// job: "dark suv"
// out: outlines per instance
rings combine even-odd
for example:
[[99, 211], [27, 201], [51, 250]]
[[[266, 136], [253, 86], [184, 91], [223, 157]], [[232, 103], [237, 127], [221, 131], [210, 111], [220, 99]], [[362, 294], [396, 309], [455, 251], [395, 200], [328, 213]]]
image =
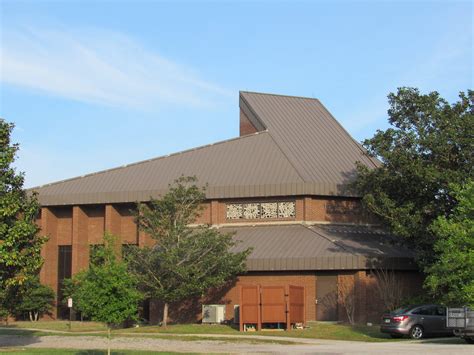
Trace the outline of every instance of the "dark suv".
[[438, 305], [411, 305], [406, 307], [402, 307], [388, 314], [383, 315], [380, 329], [382, 333], [387, 333], [394, 338], [400, 337], [407, 335], [414, 339], [420, 339], [427, 335], [453, 335], [452, 331], [446, 328], [446, 307]]

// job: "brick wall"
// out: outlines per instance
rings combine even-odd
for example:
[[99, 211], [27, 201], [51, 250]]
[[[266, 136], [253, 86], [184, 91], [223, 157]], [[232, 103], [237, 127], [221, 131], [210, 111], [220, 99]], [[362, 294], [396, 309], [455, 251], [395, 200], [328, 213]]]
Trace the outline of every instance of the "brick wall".
[[245, 114], [241, 109], [240, 112], [240, 136], [248, 135], [249, 134], [255, 133], [258, 131], [257, 130], [254, 125], [253, 125]]
[[[238, 278], [222, 288], [211, 292], [205, 298], [195, 298], [179, 304], [170, 304], [169, 315], [171, 321], [180, 322], [193, 322], [201, 320], [201, 310], [202, 304], [226, 304], [226, 320], [233, 321], [234, 316], [234, 306], [239, 304], [240, 300], [239, 285], [281, 286], [292, 285], [305, 287], [306, 307], [306, 320], [315, 320], [315, 295], [316, 279], [314, 273], [308, 272], [295, 272], [291, 273], [279, 272], [266, 272], [264, 273], [249, 273]], [[150, 322], [157, 323], [162, 320], [162, 303], [153, 300], [150, 304]]]

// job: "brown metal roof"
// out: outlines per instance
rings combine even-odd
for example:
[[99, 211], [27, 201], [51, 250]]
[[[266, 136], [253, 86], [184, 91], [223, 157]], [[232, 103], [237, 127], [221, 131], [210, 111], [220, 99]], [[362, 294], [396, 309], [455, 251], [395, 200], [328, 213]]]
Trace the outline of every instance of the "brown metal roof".
[[394, 243], [395, 239], [386, 233], [373, 227], [359, 226], [319, 225], [307, 226], [301, 225], [294, 225], [253, 226], [229, 228], [231, 227], [220, 228], [224, 232], [235, 232], [235, 240], [239, 241], [233, 251], [241, 251], [251, 247], [253, 251], [247, 260], [247, 267], [248, 271], [319, 270], [368, 269], [376, 267], [388, 267], [396, 269], [416, 269], [412, 252]]
[[39, 192], [39, 200], [42, 205], [84, 204], [144, 201], [152, 196], [156, 197], [166, 191], [168, 184], [181, 175], [196, 175], [201, 183], [208, 183], [207, 198], [225, 198], [308, 195], [353, 195], [347, 188], [347, 183], [354, 175], [356, 160], [372, 167], [378, 163], [365, 155], [363, 150], [316, 99], [240, 92], [240, 106], [257, 128], [263, 131], [250, 135], [174, 154], [51, 184], [31, 189]]
[[277, 144], [304, 180], [308, 182], [323, 182], [341, 184], [345, 184], [354, 176], [355, 162], [358, 161], [370, 167], [377, 167], [378, 161], [369, 157], [366, 152], [348, 133], [317, 99], [269, 94], [241, 92], [240, 97], [240, 105], [249, 116], [251, 121], [259, 120], [272, 136]]
[[235, 196], [239, 194], [252, 196], [256, 196], [278, 192], [284, 186], [303, 182], [267, 132], [263, 132], [163, 157], [150, 160], [115, 169], [105, 171], [44, 186], [39, 189], [40, 201], [43, 205], [63, 204], [79, 204], [113, 202], [131, 202], [148, 200], [150, 196], [156, 197], [166, 191], [168, 184], [181, 175], [197, 175], [200, 182], [209, 184], [208, 193], [211, 197]]

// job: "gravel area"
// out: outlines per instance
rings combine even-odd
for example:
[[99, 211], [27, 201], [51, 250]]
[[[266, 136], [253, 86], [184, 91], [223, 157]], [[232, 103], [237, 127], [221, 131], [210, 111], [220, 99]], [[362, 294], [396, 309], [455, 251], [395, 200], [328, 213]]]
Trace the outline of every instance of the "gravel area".
[[[318, 339], [274, 338], [289, 341], [294, 341], [300, 343], [293, 345], [274, 344], [268, 343], [258, 344], [246, 343], [243, 338], [238, 342], [229, 342], [217, 340], [204, 340], [186, 341], [154, 338], [126, 337], [114, 337], [111, 342], [112, 349], [186, 352], [209, 353], [267, 353], [276, 354], [280, 353], [331, 354], [441, 354], [474, 354], [474, 346], [466, 344], [453, 344], [429, 342], [403, 342], [369, 343], [361, 342], [322, 340]], [[107, 338], [92, 336], [11, 336], [1, 335], [0, 340], [0, 351], [2, 347], [9, 348], [13, 347], [30, 348], [55, 348], [78, 349], [107, 349]]]

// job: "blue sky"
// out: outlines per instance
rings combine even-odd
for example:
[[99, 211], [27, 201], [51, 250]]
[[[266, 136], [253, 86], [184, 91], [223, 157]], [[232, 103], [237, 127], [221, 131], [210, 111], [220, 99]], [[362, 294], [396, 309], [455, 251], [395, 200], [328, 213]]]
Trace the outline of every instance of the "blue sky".
[[154, 157], [238, 136], [238, 90], [248, 90], [319, 98], [358, 141], [372, 136], [376, 130], [386, 128], [387, 94], [402, 86], [414, 86], [425, 92], [436, 90], [450, 101], [456, 100], [458, 92], [473, 87], [473, 6], [471, 1], [225, 1], [218, 2], [178, 1], [44, 1], [0, 0], [0, 116], [17, 125], [13, 137], [21, 146], [17, 168], [26, 173], [26, 186], [33, 186]]

